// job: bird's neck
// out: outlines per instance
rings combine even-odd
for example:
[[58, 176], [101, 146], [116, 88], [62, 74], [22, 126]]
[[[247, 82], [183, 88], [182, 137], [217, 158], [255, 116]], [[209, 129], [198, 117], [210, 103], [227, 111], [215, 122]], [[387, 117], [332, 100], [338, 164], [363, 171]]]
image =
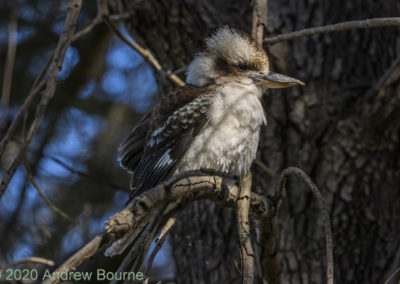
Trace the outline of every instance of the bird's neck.
[[227, 96], [227, 98], [231, 97], [232, 99], [236, 100], [240, 97], [245, 96], [255, 96], [260, 100], [262, 95], [262, 90], [255, 84], [253, 80], [247, 77], [235, 77], [231, 76], [229, 77], [218, 77], [215, 81], [215, 85], [223, 91], [221, 92]]
[[230, 80], [228, 81], [223, 81], [216, 85], [217, 87], [216, 94], [213, 98], [211, 111], [210, 113], [210, 117], [214, 123], [226, 120], [228, 117], [237, 119], [239, 123], [242, 123], [257, 127], [262, 124], [266, 124], [265, 115], [260, 100], [262, 94], [260, 89], [253, 83], [240, 81]]

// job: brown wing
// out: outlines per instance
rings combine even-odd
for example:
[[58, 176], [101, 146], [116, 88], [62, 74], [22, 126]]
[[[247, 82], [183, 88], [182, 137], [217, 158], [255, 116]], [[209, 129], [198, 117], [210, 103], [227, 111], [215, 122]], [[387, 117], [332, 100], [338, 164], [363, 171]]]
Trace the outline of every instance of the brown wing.
[[131, 184], [133, 190], [132, 195], [135, 196], [148, 189], [153, 187], [173, 174], [179, 162], [182, 158], [191, 144], [193, 140], [208, 122], [207, 114], [210, 104], [209, 96], [200, 96], [191, 102], [180, 108], [171, 114], [164, 123], [154, 130], [148, 140], [142, 157], [132, 177]]
[[149, 128], [151, 124], [151, 119], [153, 111], [149, 111], [151, 112], [146, 113], [136, 126], [132, 130], [128, 136], [123, 140], [118, 149], [118, 159], [122, 167], [130, 171], [134, 170], [142, 155], [146, 142], [146, 138], [148, 135]]
[[131, 182], [132, 195], [135, 196], [152, 187], [173, 174], [178, 162], [183, 156], [196, 135], [198, 134], [207, 122], [207, 112], [209, 108], [209, 89], [205, 88], [186, 87], [173, 93], [167, 97], [167, 101], [163, 99], [163, 104], [159, 104], [156, 108], [144, 117], [120, 146], [119, 151], [121, 164], [129, 170], [133, 171]]
[[206, 88], [200, 88], [189, 85], [186, 85], [167, 95], [157, 106], [147, 113], [133, 129], [120, 145], [118, 149], [118, 159], [122, 167], [130, 171], [134, 171], [143, 154], [147, 139], [151, 136], [152, 132], [162, 124], [176, 110], [197, 98], [199, 96], [206, 91]]

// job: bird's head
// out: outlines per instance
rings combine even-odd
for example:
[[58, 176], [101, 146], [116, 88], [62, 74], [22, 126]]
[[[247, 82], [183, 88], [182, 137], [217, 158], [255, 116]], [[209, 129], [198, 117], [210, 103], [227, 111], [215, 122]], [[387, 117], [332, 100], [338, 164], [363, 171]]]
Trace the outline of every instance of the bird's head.
[[298, 85], [304, 85], [304, 83], [296, 79], [269, 71], [269, 62], [268, 57], [264, 50], [260, 47], [246, 35], [238, 32], [228, 27], [223, 27], [218, 30], [210, 37], [206, 41], [206, 50], [198, 54], [189, 66], [187, 74], [187, 83], [201, 87], [216, 82], [221, 79], [231, 78], [232, 79], [245, 81], [254, 83], [262, 90], [269, 88], [283, 88]]

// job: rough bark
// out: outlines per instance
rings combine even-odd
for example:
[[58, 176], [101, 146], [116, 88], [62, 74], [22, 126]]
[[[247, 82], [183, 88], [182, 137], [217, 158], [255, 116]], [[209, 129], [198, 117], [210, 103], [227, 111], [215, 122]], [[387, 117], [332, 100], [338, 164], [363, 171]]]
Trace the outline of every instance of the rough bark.
[[[297, 77], [307, 83], [307, 87], [269, 92], [265, 98], [268, 126], [263, 131], [258, 158], [276, 174], [289, 165], [302, 168], [319, 186], [328, 203], [332, 220], [334, 239], [335, 276], [338, 283], [382, 283], [400, 264], [400, 206], [398, 206], [400, 177], [399, 113], [400, 109], [399, 70], [395, 70], [381, 85], [378, 93], [374, 87], [400, 54], [399, 28], [383, 28], [366, 30], [356, 30], [313, 36], [267, 46], [275, 71]], [[202, 39], [218, 26], [225, 24], [249, 32], [251, 28], [251, 7], [249, 1], [135, 1], [121, 0], [118, 7], [132, 12], [132, 17], [125, 22], [133, 37], [155, 55], [165, 70], [175, 70], [186, 65], [203, 44]], [[177, 283], [233, 283], [241, 278], [234, 266], [234, 260], [238, 260], [233, 213], [204, 202], [196, 202], [180, 216], [171, 238], [176, 269]], [[322, 220], [316, 220], [318, 207], [312, 196], [288, 183], [289, 203], [281, 209], [288, 213], [281, 216], [280, 229], [280, 249], [283, 261], [283, 274], [287, 283], [322, 283], [324, 279], [324, 252]], [[296, 1], [270, 1], [268, 34], [272, 35], [305, 28], [351, 20], [399, 15], [400, 7], [397, 0], [379, 1], [312, 0]], [[276, 187], [276, 178], [267, 178], [260, 168], [255, 167], [253, 190], [270, 194]], [[172, 86], [160, 77], [160, 88], [166, 92]]]

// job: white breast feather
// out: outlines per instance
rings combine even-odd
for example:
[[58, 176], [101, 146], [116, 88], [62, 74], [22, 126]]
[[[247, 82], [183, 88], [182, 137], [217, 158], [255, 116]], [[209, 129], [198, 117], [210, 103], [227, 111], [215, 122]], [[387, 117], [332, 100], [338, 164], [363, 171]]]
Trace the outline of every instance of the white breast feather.
[[209, 168], [235, 175], [242, 175], [248, 171], [255, 157], [258, 145], [260, 128], [263, 123], [266, 124], [266, 121], [263, 109], [259, 99], [261, 95], [260, 90], [252, 84], [243, 84], [234, 82], [222, 86], [213, 99], [209, 113], [208, 112], [210, 122], [200, 134], [195, 139], [185, 155], [176, 172], [205, 168]]

